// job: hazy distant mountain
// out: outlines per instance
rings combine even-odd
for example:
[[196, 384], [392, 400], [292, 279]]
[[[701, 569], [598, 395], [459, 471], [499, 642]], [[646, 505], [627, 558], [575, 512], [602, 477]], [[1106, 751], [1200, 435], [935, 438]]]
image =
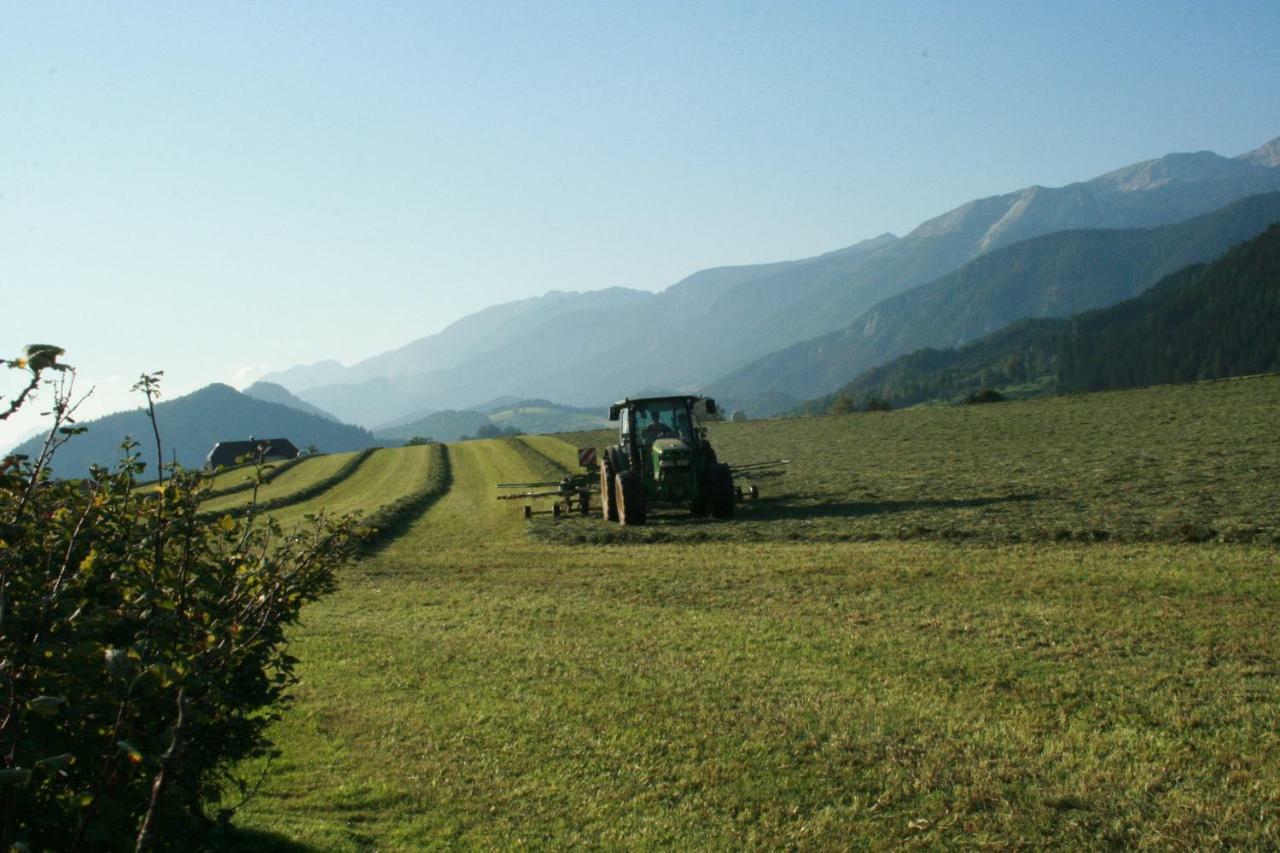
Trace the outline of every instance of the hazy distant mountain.
[[394, 441], [406, 441], [412, 438], [429, 438], [439, 441], [454, 441], [465, 435], [472, 435], [483, 426], [491, 424], [489, 417], [485, 414], [472, 410], [442, 410], [410, 422], [376, 430], [374, 434], [379, 440]]
[[467, 408], [499, 395], [546, 397], [574, 404], [600, 404], [649, 385], [692, 389], [791, 344], [843, 328], [877, 302], [951, 272], [984, 253], [1035, 236], [1070, 228], [1130, 228], [1163, 225], [1213, 210], [1245, 196], [1280, 189], [1280, 168], [1271, 167], [1266, 147], [1231, 160], [1208, 152], [1169, 155], [1061, 188], [1035, 187], [972, 202], [927, 222], [902, 239], [889, 234], [813, 258], [769, 264], [720, 268], [699, 272], [657, 294], [617, 288], [586, 293], [553, 292], [538, 298], [495, 306], [460, 320], [441, 332], [338, 371], [329, 362], [266, 376], [341, 419], [372, 426], [428, 410]]
[[1021, 321], [958, 349], [921, 349], [858, 376], [835, 394], [808, 406], [809, 411], [824, 411], [837, 395], [862, 403], [873, 397], [901, 406], [936, 400], [956, 400], [980, 388], [1037, 388], [1043, 392], [1104, 390], [1280, 371], [1280, 271], [1280, 228], [1279, 224], [1207, 265], [1196, 264], [1168, 276], [1141, 295], [1108, 308], [1078, 314], [1070, 318]]
[[1280, 167], [1280, 136], [1270, 142], [1246, 154], [1240, 155], [1237, 159], [1255, 166], [1272, 167]]
[[540, 434], [608, 428], [609, 424], [606, 407], [567, 407], [545, 400], [525, 400], [514, 404], [491, 411], [489, 417], [492, 423], [500, 427], [514, 429], [527, 434]]
[[[460, 319], [440, 332], [411, 342], [397, 349], [363, 360], [348, 368], [329, 361], [268, 374], [265, 379], [278, 383], [297, 393], [319, 386], [355, 384], [371, 379], [396, 377], [454, 369], [495, 349], [502, 349], [507, 342], [532, 338], [536, 341], [548, 340], [559, 329], [592, 332], [573, 328], [573, 324], [615, 313], [639, 309], [657, 297], [653, 293], [622, 288], [608, 288], [584, 293], [553, 291], [538, 297], [492, 306]], [[564, 344], [569, 341], [557, 337], [554, 343]]]
[[488, 409], [446, 410], [432, 413], [410, 422], [382, 428], [374, 431], [378, 439], [403, 441], [415, 437], [429, 437], [441, 441], [452, 441], [464, 436], [474, 436], [482, 426], [491, 425], [531, 434], [597, 429], [608, 425], [604, 407], [584, 408], [563, 406], [546, 400], [531, 399], [499, 403]]
[[329, 359], [309, 365], [299, 365], [286, 370], [268, 374], [267, 378], [289, 389], [295, 391], [310, 387], [341, 382], [348, 369], [336, 360]]
[[[986, 254], [948, 275], [877, 304], [843, 330], [798, 343], [763, 358], [708, 386], [707, 392], [724, 398], [753, 399], [766, 392], [809, 397], [828, 393], [856, 375], [895, 356], [926, 347], [953, 347], [989, 334], [1020, 318], [1060, 317], [1112, 304], [1136, 295], [1166, 275], [1189, 264], [1211, 260], [1280, 220], [1280, 192], [1246, 198], [1215, 212], [1159, 228], [1065, 231], [1034, 238]], [[757, 405], [760, 415], [771, 412]]]
[[243, 389], [242, 393], [253, 398], [290, 407], [311, 414], [331, 420], [337, 420], [332, 415], [292, 394], [283, 386], [270, 382], [258, 381]]
[[[187, 395], [157, 403], [156, 410], [166, 464], [175, 458], [188, 468], [201, 467], [216, 441], [257, 438], [287, 438], [301, 449], [313, 444], [324, 453], [359, 449], [376, 444], [372, 434], [362, 429], [247, 396], [226, 385], [213, 384]], [[81, 424], [89, 431], [74, 437], [55, 455], [53, 470], [60, 477], [86, 476], [92, 463], [112, 467], [120, 461], [119, 445], [127, 435], [142, 442], [142, 459], [148, 463], [148, 477], [153, 475], [155, 454], [151, 426], [143, 409], [117, 413]], [[18, 446], [14, 451], [32, 456], [38, 453], [43, 439], [37, 438]]]

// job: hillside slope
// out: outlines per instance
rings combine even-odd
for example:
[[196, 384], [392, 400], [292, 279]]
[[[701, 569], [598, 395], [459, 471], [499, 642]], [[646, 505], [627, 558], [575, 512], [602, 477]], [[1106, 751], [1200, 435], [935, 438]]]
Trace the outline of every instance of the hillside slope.
[[1069, 391], [1104, 390], [1280, 371], [1280, 340], [1274, 332], [1280, 325], [1280, 227], [1279, 223], [1208, 265], [1194, 265], [1169, 276], [1141, 295], [1111, 307], [1075, 315], [1069, 319], [1023, 321], [957, 350], [920, 349], [864, 374], [810, 408], [821, 410], [837, 395], [860, 401], [876, 397], [900, 406], [936, 399], [952, 399], [979, 388], [1034, 384], [1046, 390]]
[[241, 393], [247, 396], [267, 402], [283, 405], [310, 414], [330, 420], [338, 420], [329, 413], [299, 398], [283, 386], [275, 383], [258, 381], [245, 388]]
[[878, 301], [937, 278], [987, 252], [1033, 236], [1069, 228], [1124, 228], [1163, 225], [1213, 210], [1247, 195], [1280, 190], [1280, 173], [1265, 157], [1228, 159], [1209, 152], [1169, 155], [1062, 188], [1035, 187], [972, 202], [925, 223], [904, 238], [883, 235], [851, 247], [804, 260], [701, 271], [657, 295], [618, 288], [587, 293], [557, 293], [492, 308], [462, 320], [442, 332], [339, 371], [325, 364], [266, 376], [340, 418], [372, 426], [427, 409], [466, 408], [500, 394], [544, 397], [581, 405], [596, 405], [643, 386], [686, 388], [711, 382], [758, 358], [802, 340], [843, 328]]
[[[928, 347], [954, 347], [995, 332], [1021, 318], [1061, 317], [1109, 305], [1134, 296], [1172, 272], [1190, 264], [1212, 260], [1236, 244], [1257, 235], [1280, 218], [1279, 192], [1249, 197], [1217, 211], [1176, 224], [1156, 228], [1058, 232], [1018, 243], [976, 259], [953, 273], [877, 304], [844, 330], [787, 347], [709, 385], [706, 392], [725, 399], [756, 401], [766, 391], [812, 397], [829, 392], [858, 374], [897, 355]], [[760, 415], [772, 412], [748, 402], [747, 407]]]
[[453, 441], [465, 436], [473, 436], [484, 426], [494, 426], [526, 433], [549, 433], [598, 428], [607, 424], [602, 407], [581, 408], [559, 405], [546, 400], [531, 399], [504, 403], [479, 410], [443, 410], [409, 422], [381, 427], [374, 431], [376, 438], [399, 442], [415, 437], [429, 437], [439, 441]]
[[[302, 450], [312, 444], [324, 452], [355, 450], [375, 444], [374, 438], [367, 430], [249, 397], [226, 385], [215, 383], [185, 396], [157, 403], [156, 410], [166, 464], [175, 458], [187, 468], [201, 467], [216, 441], [243, 440], [253, 436], [264, 438], [287, 438]], [[154, 465], [154, 448], [149, 444], [152, 430], [145, 411], [138, 409], [84, 422], [89, 431], [72, 438], [54, 457], [54, 474], [64, 477], [87, 476], [91, 465], [114, 466], [120, 459], [119, 445], [127, 435], [144, 442], [142, 459], [148, 463], [148, 473]], [[31, 455], [38, 453], [42, 438], [34, 438], [15, 448], [13, 452]]]

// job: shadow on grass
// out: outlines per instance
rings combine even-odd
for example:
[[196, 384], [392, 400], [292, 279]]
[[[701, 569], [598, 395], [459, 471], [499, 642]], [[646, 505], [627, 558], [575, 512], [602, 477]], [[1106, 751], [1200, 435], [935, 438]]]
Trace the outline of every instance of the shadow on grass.
[[1012, 495], [956, 499], [877, 501], [840, 501], [806, 504], [789, 503], [785, 498], [768, 499], [749, 505], [742, 517], [756, 520], [810, 519], [815, 518], [857, 518], [914, 511], [940, 511], [975, 508], [1005, 504], [1037, 501], [1043, 499], [1039, 494], [1025, 493]]
[[[827, 518], [842, 518], [855, 519], [915, 511], [941, 512], [990, 506], [1038, 501], [1043, 496], [1033, 493], [1018, 494], [957, 499], [868, 501], [837, 501], [814, 503], [794, 503], [795, 496], [783, 495], [738, 503], [735, 519], [720, 519], [691, 516], [685, 508], [662, 505], [650, 507], [646, 528], [673, 526], [691, 528], [731, 524], [735, 521], [770, 521]], [[575, 513], [556, 523], [563, 524], [566, 520], [571, 524], [577, 521]], [[598, 514], [592, 513], [591, 521], [599, 521]]]
[[318, 848], [299, 843], [277, 833], [253, 829], [230, 827], [225, 830], [218, 831], [205, 849], [219, 853], [230, 853], [234, 851], [248, 853], [317, 853]]

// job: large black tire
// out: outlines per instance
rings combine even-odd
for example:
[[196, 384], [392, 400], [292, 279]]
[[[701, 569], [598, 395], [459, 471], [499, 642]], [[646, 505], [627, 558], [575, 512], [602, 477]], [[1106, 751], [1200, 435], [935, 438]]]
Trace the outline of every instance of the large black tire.
[[732, 475], [729, 465], [722, 463], [717, 463], [708, 467], [707, 486], [708, 504], [711, 515], [717, 518], [732, 518], [734, 514], [735, 495]]
[[616, 487], [613, 448], [607, 448], [600, 461], [600, 489], [602, 518], [608, 521], [619, 521], [616, 494]]
[[622, 471], [615, 476], [618, 519], [623, 526], [645, 525], [647, 514], [647, 501], [643, 483], [639, 474], [629, 471]]

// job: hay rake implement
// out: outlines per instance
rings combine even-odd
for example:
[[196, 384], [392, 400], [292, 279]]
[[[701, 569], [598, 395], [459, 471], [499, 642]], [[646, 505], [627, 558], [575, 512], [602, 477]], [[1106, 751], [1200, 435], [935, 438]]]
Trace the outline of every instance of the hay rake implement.
[[[586, 469], [584, 473], [566, 475], [561, 480], [495, 484], [498, 489], [530, 489], [534, 490], [501, 495], [497, 499], [501, 501], [522, 501], [517, 511], [518, 515], [526, 519], [539, 514], [551, 515], [556, 518], [575, 512], [585, 516], [591, 512], [592, 494], [596, 493], [599, 477], [595, 448], [583, 448], [578, 451], [579, 463]], [[536, 510], [534, 501], [551, 499], [550, 508]]]

